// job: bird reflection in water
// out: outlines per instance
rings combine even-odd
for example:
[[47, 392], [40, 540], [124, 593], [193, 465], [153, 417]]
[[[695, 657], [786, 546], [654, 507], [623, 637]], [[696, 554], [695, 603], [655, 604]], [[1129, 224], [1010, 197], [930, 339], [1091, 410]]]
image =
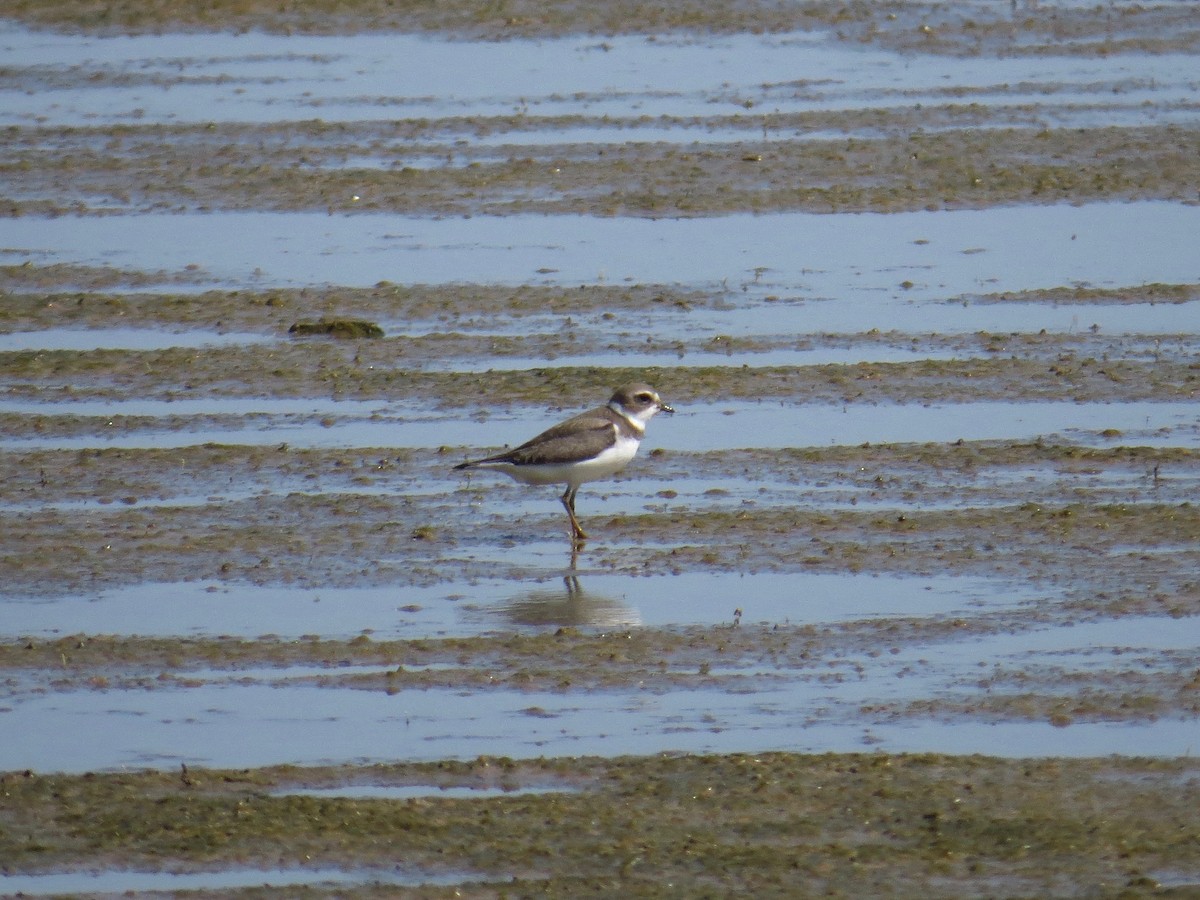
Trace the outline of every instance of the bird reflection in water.
[[642, 624], [638, 611], [617, 598], [585, 590], [581, 585], [578, 575], [572, 572], [563, 577], [563, 588], [545, 586], [515, 595], [503, 604], [503, 614], [515, 624], [529, 626], [549, 626], [633, 627]]

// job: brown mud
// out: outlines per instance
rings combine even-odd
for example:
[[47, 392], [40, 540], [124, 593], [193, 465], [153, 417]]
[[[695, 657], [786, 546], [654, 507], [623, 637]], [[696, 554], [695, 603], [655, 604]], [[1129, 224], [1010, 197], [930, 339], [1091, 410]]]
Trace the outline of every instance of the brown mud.
[[[1150, 599], [1157, 580], [1183, 615], [1195, 612], [1200, 539], [1200, 508], [1191, 502], [1200, 464], [1195, 450], [1137, 448], [1089, 449], [1038, 441], [678, 454], [659, 452], [651, 458], [661, 497], [641, 512], [602, 518], [601, 540], [589, 549], [584, 567], [649, 574], [688, 570], [941, 572], [1019, 575], [1069, 587], [1085, 597], [1100, 589]], [[6, 583], [14, 591], [42, 593], [129, 583], [206, 579], [294, 584], [427, 583], [498, 571], [491, 559], [472, 562], [473, 551], [510, 540], [511, 528], [500, 509], [487, 510], [487, 480], [465, 480], [448, 471], [461, 454], [441, 451], [329, 450], [210, 445], [157, 450], [123, 449], [0, 453], [6, 521], [2, 543]], [[550, 503], [534, 521], [552, 537], [560, 525]], [[763, 491], [733, 494], [720, 488], [748, 478]], [[849, 506], [826, 509], [834, 487]], [[787, 486], [786, 500], [772, 503], [771, 485]], [[508, 574], [519, 579], [528, 569], [518, 556]], [[247, 499], [223, 498], [228, 485], [237, 485]], [[619, 548], [644, 545], [633, 559]], [[1130, 486], [1106, 490], [1105, 477]], [[52, 557], [43, 552], [50, 544], [62, 548]]]
[[234, 30], [261, 29], [286, 33], [361, 33], [371, 31], [433, 32], [468, 38], [496, 39], [574, 34], [753, 33], [829, 30], [841, 41], [878, 44], [895, 50], [956, 55], [999, 54], [1029, 55], [1194, 52], [1200, 39], [1194, 13], [1187, 4], [1156, 2], [1117, 5], [1102, 14], [1090, 5], [1049, 6], [1030, 0], [1008, 3], [934, 3], [900, 0], [866, 3], [825, 0], [788, 4], [742, 0], [717, 6], [700, 0], [662, 5], [637, 0], [597, 4], [558, 0], [550, 3], [513, 0], [483, 5], [465, 0], [434, 4], [396, 4], [382, 0], [301, 0], [282, 4], [265, 0], [221, 0], [199, 3], [188, 0], [82, 0], [48, 5], [31, 0], [5, 0], [0, 13], [41, 26], [88, 30], [103, 33], [150, 33], [168, 30]]
[[[597, 383], [621, 384], [645, 376], [680, 402], [805, 397], [808, 402], [850, 403], [966, 401], [994, 399], [1029, 401], [1067, 399], [1078, 401], [1186, 400], [1195, 397], [1200, 380], [1200, 369], [1191, 359], [1175, 361], [1116, 360], [1090, 357], [1048, 360], [1023, 358], [934, 360], [807, 366], [767, 366], [742, 371], [731, 382], [729, 367], [676, 365], [667, 367], [572, 366], [496, 372], [423, 372], [396, 365], [407, 361], [392, 341], [378, 340], [366, 345], [346, 342], [282, 346], [265, 351], [256, 347], [82, 352], [63, 350], [13, 352], [6, 359], [12, 398], [68, 399], [137, 397], [142, 399], [181, 398], [198, 391], [220, 397], [331, 397], [357, 399], [387, 396], [393, 400], [432, 398], [440, 409], [469, 406], [488, 393], [506, 397], [509, 404], [552, 403], [560, 397], [593, 393]], [[567, 352], [569, 344], [553, 343], [559, 353]], [[107, 431], [121, 427], [106, 420]]]
[[[0, 779], [0, 849], [8, 865], [24, 870], [126, 867], [191, 872], [241, 865], [359, 870], [363, 883], [337, 887], [336, 896], [395, 896], [397, 888], [372, 884], [400, 865], [417, 872], [461, 877], [460, 885], [406, 889], [405, 897], [660, 896], [668, 886], [692, 896], [719, 894], [926, 897], [1005, 896], [1193, 897], [1191, 860], [1196, 858], [1200, 774], [1194, 760], [1007, 760], [939, 755], [736, 755], [518, 761], [484, 756], [472, 762], [353, 767], [122, 773], [76, 776], [12, 773]], [[362, 785], [429, 785], [429, 796], [406, 800], [312, 797], [289, 790]], [[510, 789], [511, 796], [466, 799], [437, 797], [440, 787]], [[326, 889], [296, 887], [292, 896], [325, 896]], [[263, 891], [221, 891], [221, 896], [260, 896]], [[523, 787], [562, 789], [522, 794]]]
[[[412, 146], [404, 128], [387, 125], [336, 126], [337, 141], [324, 136], [332, 126], [188, 127], [128, 126], [31, 130], [25, 140], [12, 141], [0, 169], [0, 195], [14, 198], [0, 206], [9, 216], [97, 213], [116, 207], [146, 212], [227, 210], [312, 211], [452, 215], [575, 214], [646, 217], [681, 217], [768, 211], [848, 212], [978, 208], [1002, 204], [1148, 199], [1195, 201], [1200, 175], [1200, 134], [1181, 127], [1057, 129], [992, 127], [995, 114], [982, 108], [949, 130], [925, 132], [933, 115], [918, 103], [873, 126], [884, 136], [783, 142], [757, 140], [753, 134], [805, 126], [785, 116], [756, 117], [745, 140], [706, 147], [652, 144], [521, 147], [485, 149], [489, 159], [476, 162], [456, 148], [461, 165], [417, 169], [404, 164], [404, 152], [419, 156], [442, 152], [440, 144]], [[342, 159], [365, 152], [395, 160], [386, 168], [341, 166]], [[856, 114], [826, 115], [823, 128], [855, 129]], [[567, 124], [553, 119], [542, 124], [548, 133]], [[297, 153], [307, 161], [302, 173], [294, 168]], [[614, 125], [583, 120], [570, 125]], [[480, 124], [493, 132], [504, 123]]]

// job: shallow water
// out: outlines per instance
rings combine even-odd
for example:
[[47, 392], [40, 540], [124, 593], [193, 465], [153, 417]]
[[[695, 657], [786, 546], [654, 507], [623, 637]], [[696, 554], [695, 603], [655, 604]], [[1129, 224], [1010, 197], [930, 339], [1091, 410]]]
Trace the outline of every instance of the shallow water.
[[[0, 124], [72, 125], [129, 122], [283, 121], [320, 118], [325, 121], [510, 115], [549, 116], [584, 112], [597, 116], [702, 116], [746, 114], [746, 99], [755, 102], [754, 114], [944, 102], [950, 87], [1002, 88], [1003, 102], [1046, 104], [1046, 84], [1064, 94], [1052, 101], [1102, 104], [1136, 115], [1139, 101], [1149, 96], [1162, 103], [1194, 100], [1190, 56], [1123, 54], [1099, 59], [1069, 57], [956, 59], [908, 55], [836, 43], [823, 34], [707, 37], [631, 36], [477, 42], [404, 35], [281, 36], [258, 33], [94, 37], [34, 32], [7, 23], [0, 32], [0, 49], [10, 67], [46, 67], [54, 80], [34, 97], [14, 89], [0, 93]], [[132, 73], [132, 84], [112, 83]]]
[[[268, 633], [287, 640], [310, 634], [348, 638], [367, 632], [376, 640], [481, 634], [517, 628], [668, 626], [730, 624], [739, 608], [746, 623], [796, 624], [833, 622], [884, 616], [914, 617], [944, 615], [985, 607], [1004, 608], [1038, 595], [1031, 587], [960, 576], [928, 577], [836, 574], [698, 573], [636, 578], [621, 575], [582, 573], [569, 580], [551, 576], [526, 584], [505, 580], [378, 588], [314, 589], [209, 583], [141, 584], [119, 589], [77, 593], [62, 597], [4, 598], [5, 632], [16, 635], [46, 637], [78, 633], [153, 636], [231, 635], [251, 639]], [[553, 545], [543, 561], [552, 565], [563, 558], [561, 546]], [[509, 560], [529, 552], [518, 547], [504, 553]]]
[[0, 334], [0, 353], [59, 350], [88, 351], [103, 349], [138, 350], [153, 350], [179, 347], [192, 348], [261, 344], [272, 339], [262, 334], [227, 332], [223, 333], [198, 331], [188, 332], [174, 332], [145, 328], [105, 328], [87, 330], [51, 329]]
[[[1197, 732], [1194, 721], [1164, 718], [1143, 723], [1077, 723], [1062, 729], [1045, 722], [1010, 721], [990, 723], [912, 719], [876, 721], [859, 713], [862, 699], [883, 698], [930, 687], [922, 678], [898, 677], [890, 660], [875, 667], [868, 656], [856, 660], [862, 672], [824, 686], [807, 679], [761, 679], [729, 689], [542, 691], [431, 689], [398, 692], [341, 690], [326, 687], [214, 686], [132, 692], [53, 692], [10, 701], [4, 718], [13, 738], [0, 751], [0, 768], [81, 771], [95, 768], [205, 766], [236, 768], [288, 762], [297, 764], [474, 758], [485, 745], [489, 755], [532, 756], [643, 754], [670, 751], [711, 752], [786, 750], [801, 752], [848, 752], [872, 746], [892, 752], [1001, 753], [1014, 756], [1186, 755], [1196, 751]], [[86, 746], [55, 737], [82, 729], [92, 735]]]
[[176, 873], [126, 870], [63, 872], [35, 875], [0, 875], [0, 891], [6, 896], [28, 896], [80, 894], [128, 895], [132, 893], [223, 890], [260, 887], [275, 889], [294, 887], [348, 886], [377, 884], [403, 886], [427, 884], [448, 885], [469, 880], [469, 875], [453, 876], [396, 870], [322, 868], [321, 867], [263, 869], [235, 868], [209, 872]]
[[[530, 215], [433, 219], [377, 214], [260, 213], [146, 214], [99, 218], [0, 219], [0, 262], [77, 263], [140, 270], [181, 270], [193, 264], [216, 281], [254, 286], [321, 284], [369, 286], [385, 280], [432, 284], [451, 282], [584, 284], [607, 283], [749, 286], [765, 272], [772, 283], [787, 283], [793, 296], [838, 299], [841, 304], [886, 299], [889, 306], [987, 292], [1034, 290], [1078, 284], [1106, 287], [1200, 281], [1200, 206], [1145, 201], [902, 213], [823, 215], [807, 213], [740, 214], [700, 219], [644, 219]], [[893, 327], [876, 317], [873, 303], [852, 330]], [[954, 313], [944, 308], [928, 313], [924, 332], [939, 332], [941, 318]], [[1127, 252], [1130, 233], [1145, 240], [1135, 255]], [[1001, 314], [995, 306], [974, 313], [976, 317]]]
[[[1200, 486], [1200, 473], [1173, 465], [1155, 472], [1153, 463], [1119, 470], [1071, 470], [1055, 465], [1005, 467], [986, 472], [944, 473], [935, 484], [924, 478], [902, 479], [886, 490], [850, 473], [804, 477], [753, 467], [734, 480], [704, 459], [705, 474], [691, 474], [696, 458], [685, 455], [668, 470], [656, 465], [652, 471], [630, 470], [609, 484], [591, 486], [580, 501], [588, 514], [608, 516], [707, 508], [718, 512], [736, 503], [744, 508], [764, 510], [811, 507], [831, 511], [874, 510], [894, 512], [997, 508], [1022, 503], [1074, 502], [1084, 498], [1097, 503], [1133, 505], [1192, 495]], [[513, 530], [502, 558], [552, 569], [563, 557], [561, 544], [519, 539], [512, 523], [549, 519], [553, 509], [551, 488], [532, 488], [485, 476], [473, 481], [436, 464], [370, 483], [316, 482], [305, 474], [262, 479], [252, 485], [217, 475], [208, 486], [164, 484], [151, 494], [79, 491], [79, 496], [47, 500], [31, 489], [0, 505], [0, 513], [54, 512], [68, 516], [126, 509], [157, 509], [170, 516], [192, 508], [218, 515], [224, 509], [285, 497], [342, 498], [347, 501], [381, 498], [421, 499], [433, 505], [469, 492], [457, 505], [493, 519], [503, 535]], [[1187, 544], [1139, 550], [1143, 553], [1176, 553]], [[491, 548], [471, 548], [470, 560], [488, 559]], [[660, 490], [648, 492], [650, 478]]]
[[[1053, 402], [1011, 403], [992, 401], [938, 405], [892, 404], [836, 406], [829, 404], [794, 405], [775, 401], [728, 401], [696, 408], [681, 408], [669, 422], [649, 430], [642, 452], [661, 449], [698, 452], [750, 448], [788, 448], [859, 445], [863, 443], [942, 442], [1006, 439], [1025, 440], [1054, 436], [1085, 444], [1200, 447], [1200, 421], [1191, 402], [1093, 403]], [[95, 448], [173, 448], [215, 443], [263, 446], [283, 442], [294, 447], [333, 448], [413, 448], [464, 447], [464, 456], [478, 456], [482, 450], [518, 444], [554, 421], [546, 412], [526, 409], [492, 414], [485, 425], [457, 414], [398, 414], [387, 404], [350, 401], [310, 401], [318, 414], [338, 417], [332, 421], [315, 422], [310, 415], [271, 412], [275, 409], [302, 406], [305, 401], [214, 400], [207, 404], [217, 415], [225, 407], [247, 411], [260, 408], [270, 416], [240, 428], [214, 427], [203, 417], [190, 428], [184, 411], [166, 428], [154, 421], [125, 424], [119, 430], [105, 427], [117, 410], [98, 418], [96, 430], [84, 436], [0, 438], [0, 449], [16, 451]], [[43, 414], [70, 413], [74, 404], [58, 403], [43, 408]], [[148, 409], [166, 410], [175, 404], [147, 402]], [[136, 401], [118, 411], [138, 416]]]
[[494, 797], [531, 795], [570, 792], [572, 788], [561, 786], [542, 787], [524, 786], [511, 788], [499, 787], [458, 787], [427, 785], [392, 785], [350, 784], [326, 788], [288, 789], [277, 791], [278, 795], [306, 796], [327, 798], [378, 799], [410, 799], [429, 798], [452, 799], [483, 799]]

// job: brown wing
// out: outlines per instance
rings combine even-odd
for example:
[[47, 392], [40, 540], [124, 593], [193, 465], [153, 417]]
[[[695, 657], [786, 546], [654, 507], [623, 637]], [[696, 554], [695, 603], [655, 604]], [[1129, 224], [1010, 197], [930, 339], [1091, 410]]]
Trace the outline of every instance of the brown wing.
[[505, 462], [522, 465], [567, 463], [599, 454], [613, 443], [615, 435], [615, 414], [605, 406], [576, 416], [554, 426], [514, 449], [477, 461], [478, 463]]

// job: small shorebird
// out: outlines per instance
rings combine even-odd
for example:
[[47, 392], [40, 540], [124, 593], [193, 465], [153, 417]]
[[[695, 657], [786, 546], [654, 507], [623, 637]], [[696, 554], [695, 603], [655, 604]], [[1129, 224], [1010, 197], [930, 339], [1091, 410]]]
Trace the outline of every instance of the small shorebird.
[[575, 515], [575, 497], [582, 483], [607, 477], [621, 470], [634, 457], [645, 433], [646, 423], [658, 412], [674, 413], [673, 408], [664, 403], [654, 389], [644, 383], [632, 383], [619, 388], [605, 405], [577, 415], [552, 427], [516, 448], [475, 461], [468, 461], [455, 466], [456, 470], [482, 468], [500, 471], [523, 483], [540, 485], [564, 483], [566, 488], [560, 499], [570, 518], [572, 541], [577, 547], [587, 537]]

